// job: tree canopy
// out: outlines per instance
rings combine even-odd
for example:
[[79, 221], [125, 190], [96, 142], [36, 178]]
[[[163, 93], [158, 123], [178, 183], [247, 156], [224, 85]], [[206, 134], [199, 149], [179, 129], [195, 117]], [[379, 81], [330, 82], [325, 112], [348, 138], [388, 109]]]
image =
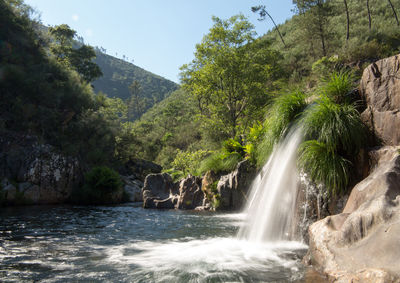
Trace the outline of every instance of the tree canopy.
[[247, 119], [253, 117], [254, 106], [261, 107], [268, 101], [268, 83], [279, 71], [277, 64], [278, 52], [272, 50], [263, 42], [255, 39], [254, 28], [243, 15], [236, 15], [225, 21], [213, 16], [214, 25], [203, 39], [201, 43], [196, 45], [195, 58], [191, 63], [181, 67], [181, 78], [183, 85], [195, 98], [201, 114], [205, 119], [206, 123], [218, 131], [224, 133], [228, 137], [235, 138], [241, 126], [245, 124]]

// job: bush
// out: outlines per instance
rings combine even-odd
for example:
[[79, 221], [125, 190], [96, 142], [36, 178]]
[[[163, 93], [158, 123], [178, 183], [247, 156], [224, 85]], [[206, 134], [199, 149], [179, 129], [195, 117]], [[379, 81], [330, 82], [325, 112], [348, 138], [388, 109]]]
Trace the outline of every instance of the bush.
[[90, 204], [97, 204], [112, 203], [116, 201], [112, 199], [112, 194], [117, 192], [117, 191], [121, 190], [123, 184], [118, 173], [112, 169], [104, 166], [98, 166], [100, 167], [95, 167], [85, 175], [85, 182], [82, 188], [74, 193], [72, 197], [73, 202], [83, 203]]
[[277, 142], [285, 135], [287, 130], [290, 126], [290, 124], [297, 120], [306, 107], [307, 107], [306, 96], [303, 92], [295, 91], [290, 93], [277, 97], [267, 114], [267, 118], [264, 124], [264, 129], [265, 135], [263, 139], [257, 147], [257, 164], [260, 166], [264, 164], [268, 158]]
[[347, 188], [351, 166], [351, 162], [331, 150], [331, 148], [324, 143], [313, 140], [303, 142], [299, 149], [299, 164], [303, 169], [315, 183], [320, 183], [324, 184], [327, 190], [328, 194], [334, 196], [343, 191]]
[[239, 153], [235, 152], [226, 154], [226, 153], [217, 152], [206, 158], [200, 165], [200, 166], [198, 173], [203, 174], [208, 171], [213, 171], [216, 173], [227, 173], [234, 170], [239, 162], [243, 159], [241, 155]]
[[344, 71], [334, 72], [329, 76], [325, 79], [322, 80], [322, 86], [320, 90], [322, 94], [330, 99], [336, 103], [342, 104], [343, 103], [352, 103], [352, 97], [350, 94], [354, 88], [354, 77], [352, 73]]
[[177, 150], [177, 153], [172, 165], [175, 171], [179, 171], [183, 172], [183, 176], [186, 176], [187, 174], [198, 175], [197, 172], [203, 159], [210, 154], [210, 151], [203, 150], [193, 151], [195, 152]]
[[353, 105], [339, 105], [326, 98], [323, 98], [316, 102], [316, 105], [305, 112], [303, 119], [304, 130], [306, 139], [310, 140], [314, 139], [324, 143], [331, 151], [336, 152], [343, 153], [347, 155], [355, 155], [363, 147], [366, 136], [365, 127], [361, 120], [360, 115]]

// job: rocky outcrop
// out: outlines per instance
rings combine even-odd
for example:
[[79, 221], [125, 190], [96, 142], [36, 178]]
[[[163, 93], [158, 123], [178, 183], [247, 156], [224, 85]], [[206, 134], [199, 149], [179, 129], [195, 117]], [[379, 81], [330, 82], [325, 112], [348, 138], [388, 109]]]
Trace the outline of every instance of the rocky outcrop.
[[344, 209], [343, 213], [328, 217], [311, 225], [309, 230], [310, 248], [307, 260], [313, 265], [330, 276], [338, 282], [396, 282], [393, 280], [400, 280], [400, 262], [399, 257], [400, 249], [400, 156], [397, 147], [385, 147], [370, 153], [371, 159], [377, 160], [377, 164], [370, 175], [356, 186], [352, 191]]
[[128, 198], [127, 201], [132, 202], [143, 202], [142, 189], [144, 185], [140, 180], [138, 180], [133, 176], [121, 176], [121, 178], [124, 184], [123, 189]]
[[142, 181], [143, 183], [147, 175], [152, 174], [156, 174], [161, 173], [162, 167], [159, 165], [149, 161], [141, 159], [131, 159], [125, 163], [123, 167], [119, 169], [119, 171], [121, 175], [130, 176], [133, 178]]
[[219, 181], [217, 186], [217, 190], [219, 195], [219, 210], [238, 210], [242, 207], [245, 202], [247, 198], [246, 197], [251, 184], [256, 175], [256, 168], [247, 160], [246, 160], [239, 163], [234, 171], [227, 175], [221, 177]]
[[360, 84], [361, 95], [366, 103], [367, 108], [361, 115], [363, 120], [369, 127], [378, 139], [385, 145], [392, 145], [390, 146], [400, 145], [400, 131], [397, 130], [400, 128], [400, 55], [384, 59], [372, 64], [365, 69]]
[[204, 193], [201, 188], [202, 182], [201, 178], [194, 176], [189, 176], [182, 180], [179, 185], [179, 195], [177, 205], [177, 209], [194, 209], [197, 207], [203, 206], [203, 202], [206, 197]]
[[22, 135], [7, 133], [0, 136], [0, 180], [3, 180], [2, 190], [3, 200], [6, 204], [55, 204], [65, 202], [70, 196], [73, 190], [82, 184], [83, 180], [83, 175], [81, 166], [76, 158], [68, 157], [56, 151], [52, 146], [44, 144], [40, 144], [36, 138], [32, 136]]
[[145, 179], [144, 186], [142, 190], [143, 198], [143, 208], [174, 208], [176, 201], [174, 195], [178, 194], [177, 193], [177, 189], [170, 175], [166, 173], [162, 173], [158, 174], [152, 174], [148, 175]]

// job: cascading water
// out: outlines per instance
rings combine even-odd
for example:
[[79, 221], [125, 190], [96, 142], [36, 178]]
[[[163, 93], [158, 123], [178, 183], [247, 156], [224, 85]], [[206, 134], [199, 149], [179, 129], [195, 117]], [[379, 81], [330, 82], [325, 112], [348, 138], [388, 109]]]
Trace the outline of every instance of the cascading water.
[[[3, 274], [7, 280], [20, 281], [27, 278], [37, 281], [82, 281], [185, 282], [197, 283], [210, 282], [298, 282], [304, 277], [304, 268], [300, 262], [308, 247], [302, 243], [288, 240], [295, 240], [290, 234], [290, 228], [293, 218], [298, 177], [295, 164], [297, 148], [302, 138], [300, 129], [289, 133], [286, 138], [276, 149], [254, 183], [245, 213], [235, 214], [215, 214], [180, 211], [143, 210], [140, 206], [84, 207], [36, 207], [21, 211], [0, 210], [0, 282]], [[239, 234], [235, 238], [235, 233], [240, 226]]]
[[303, 138], [301, 127], [290, 131], [286, 137], [273, 152], [268, 161], [254, 181], [250, 191], [249, 200], [245, 208], [246, 220], [239, 231], [238, 236], [241, 239], [253, 242], [262, 242], [284, 240], [293, 240], [291, 229], [296, 202], [298, 182], [298, 174], [296, 166], [297, 151], [299, 145]]

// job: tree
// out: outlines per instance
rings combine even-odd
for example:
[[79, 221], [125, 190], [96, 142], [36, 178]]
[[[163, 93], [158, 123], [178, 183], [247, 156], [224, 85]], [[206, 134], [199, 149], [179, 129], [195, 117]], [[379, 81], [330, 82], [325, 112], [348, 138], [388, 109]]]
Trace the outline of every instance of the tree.
[[331, 13], [331, 7], [329, 1], [325, 0], [293, 0], [293, 4], [295, 4], [297, 9], [298, 13], [303, 16], [300, 22], [303, 26], [303, 30], [306, 34], [311, 43], [314, 37], [318, 37], [321, 45], [322, 56], [327, 56], [327, 42], [330, 35], [328, 31], [328, 17]]
[[388, 0], [389, 4], [390, 5], [392, 10], [398, 26], [400, 25], [398, 17], [395, 9], [391, 1], [392, 0]]
[[255, 6], [251, 8], [252, 12], [258, 12], [260, 17], [259, 20], [265, 20], [266, 15], [267, 16], [270, 18], [274, 25], [277, 31], [284, 46], [286, 47], [286, 45], [282, 35], [279, 29], [271, 15], [268, 12], [265, 5], [258, 5], [260, 6]]
[[348, 7], [347, 2], [348, 1], [344, 0], [344, 4], [346, 13], [347, 26], [346, 41], [348, 41], [350, 37], [350, 20]]
[[366, 0], [367, 12], [368, 12], [369, 26], [369, 30], [371, 30], [372, 26], [371, 11], [370, 12], [369, 0]]
[[260, 109], [267, 102], [269, 97], [266, 92], [268, 88], [267, 83], [278, 72], [277, 61], [279, 55], [276, 51], [272, 51], [265, 42], [254, 39], [255, 33], [253, 27], [243, 15], [236, 15], [225, 21], [213, 16], [214, 24], [207, 35], [205, 35], [201, 43], [196, 45], [195, 58], [192, 62], [181, 67], [181, 79], [184, 88], [194, 96], [203, 120], [203, 125], [214, 129], [217, 134], [235, 138], [239, 127], [244, 124], [245, 119], [251, 117], [256, 112], [255, 108]]
[[54, 37], [55, 41], [50, 48], [51, 51], [59, 62], [68, 67], [75, 69], [80, 75], [83, 80], [90, 82], [103, 75], [100, 69], [92, 60], [97, 56], [92, 46], [84, 45], [76, 49], [73, 48], [74, 38], [76, 35], [76, 31], [72, 30], [67, 24], [63, 24], [61, 25], [49, 28], [49, 33]]
[[142, 90], [142, 88], [140, 82], [136, 80], [135, 79], [129, 87], [129, 90], [131, 95], [127, 102], [128, 106], [128, 119], [129, 121], [133, 121], [141, 117], [141, 115], [145, 112], [148, 107], [150, 103], [149, 99], [140, 95]]

